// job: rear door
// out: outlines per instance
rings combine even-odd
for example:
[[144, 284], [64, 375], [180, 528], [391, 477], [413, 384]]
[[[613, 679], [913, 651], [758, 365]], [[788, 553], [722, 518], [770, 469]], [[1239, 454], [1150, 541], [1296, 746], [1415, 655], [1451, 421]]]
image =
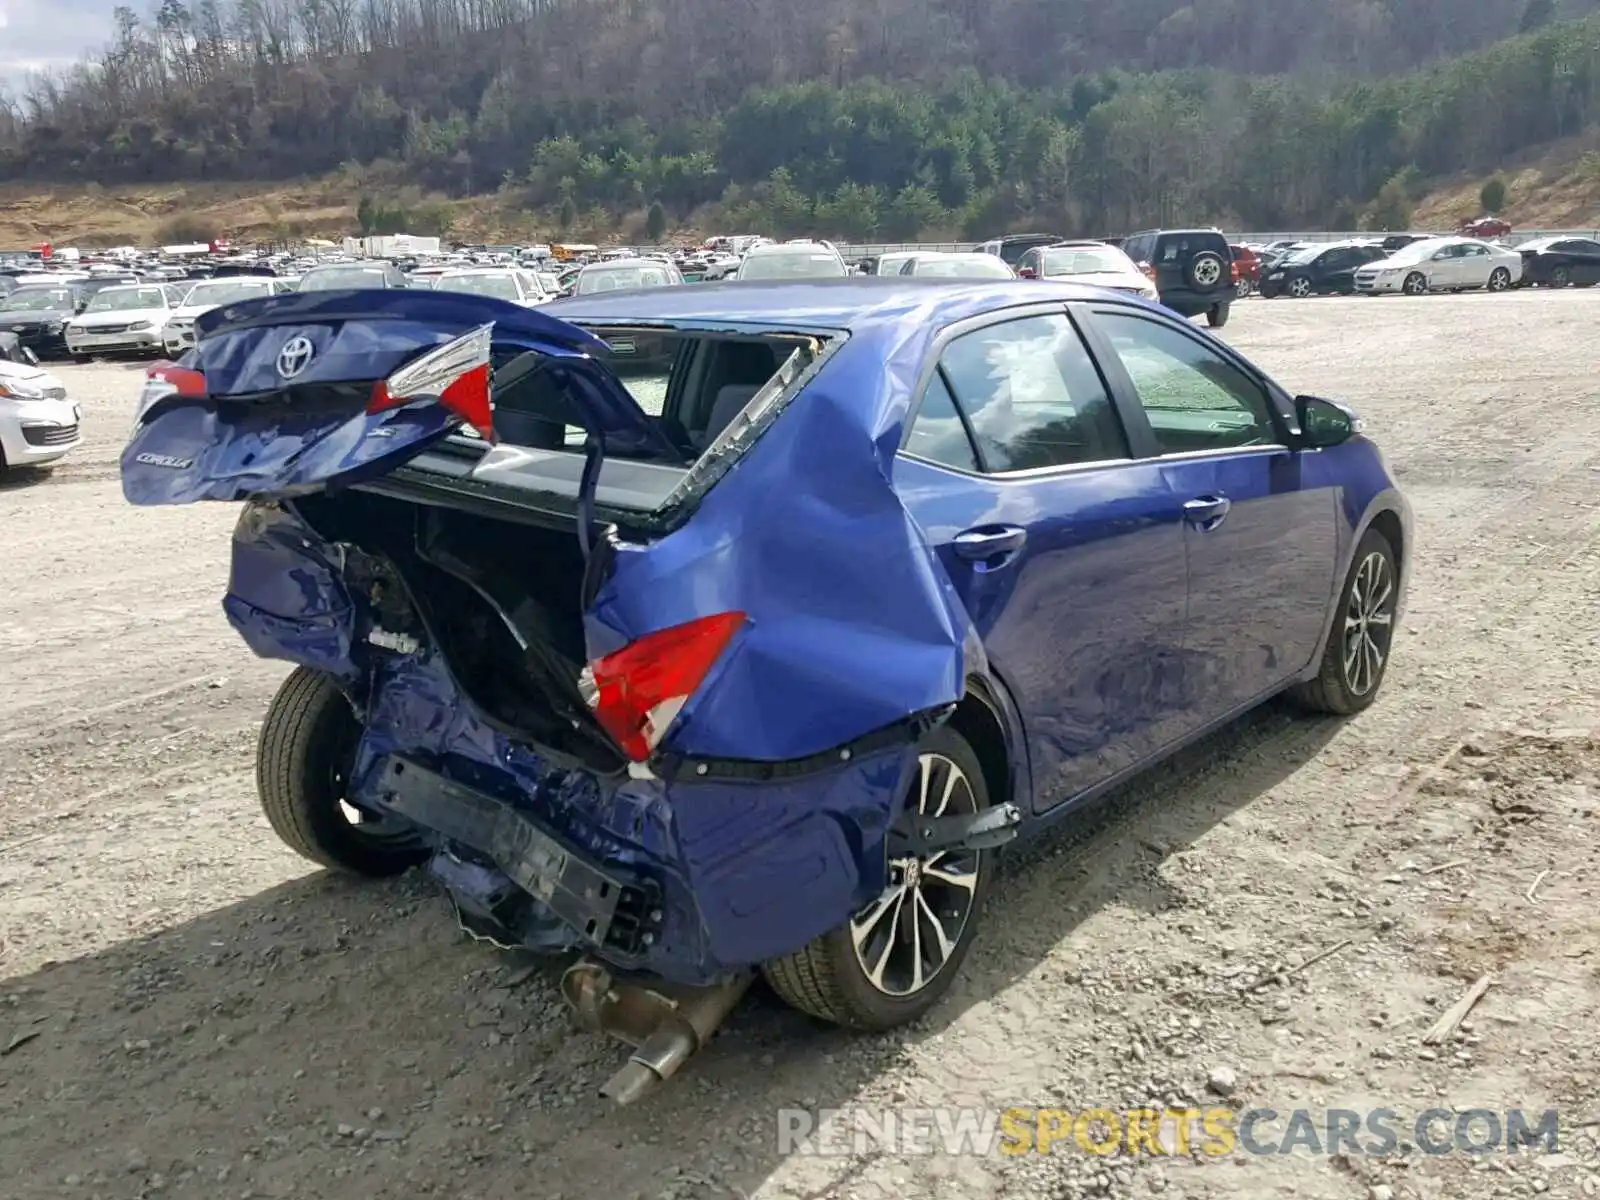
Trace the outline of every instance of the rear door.
[[281, 295], [210, 310], [196, 321], [197, 345], [179, 365], [160, 365], [150, 370], [136, 425], [121, 458], [124, 494], [132, 504], [151, 505], [293, 496], [369, 480], [389, 472], [467, 424], [493, 438], [492, 375], [497, 372], [559, 371], [566, 411], [552, 416], [599, 436], [608, 450], [679, 463], [684, 457], [603, 360], [610, 354], [604, 342], [585, 331], [533, 310], [486, 297], [395, 289], [383, 291], [331, 291]]
[[1191, 701], [1182, 641], [1187, 607], [1182, 506], [1157, 463], [1134, 461], [1107, 388], [1071, 321], [1059, 307], [956, 327], [937, 351], [895, 469], [896, 490], [937, 554], [984, 644], [992, 668], [1010, 690], [1023, 717], [1037, 808], [1049, 808], [1138, 763], [1174, 736]]
[[1335, 490], [1306, 472], [1303, 453], [1289, 449], [1285, 421], [1264, 381], [1223, 347], [1194, 328], [1130, 306], [1097, 305], [1084, 319], [1116, 388], [1125, 388], [1138, 408], [1130, 429], [1134, 452], [1155, 466], [1184, 509], [1189, 603], [1184, 643], [1191, 660], [1188, 671], [1205, 696], [1192, 710], [1193, 728], [1232, 712], [1282, 685], [1307, 666], [1317, 651], [1332, 595], [1338, 536]]

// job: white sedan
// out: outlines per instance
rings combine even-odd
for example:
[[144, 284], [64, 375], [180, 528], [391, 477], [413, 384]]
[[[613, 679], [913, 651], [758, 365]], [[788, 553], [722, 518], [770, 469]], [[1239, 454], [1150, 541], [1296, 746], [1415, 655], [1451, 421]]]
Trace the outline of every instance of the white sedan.
[[79, 425], [82, 416], [79, 406], [68, 398], [66, 387], [58, 376], [32, 365], [0, 360], [0, 472], [16, 467], [45, 465], [60, 458], [76, 448], [82, 440]]
[[432, 285], [432, 290], [443, 292], [456, 292], [493, 297], [526, 307], [537, 306], [555, 298], [553, 293], [546, 291], [540, 278], [536, 273], [516, 268], [481, 268], [473, 269], [449, 270], [437, 276]]
[[172, 357], [179, 356], [195, 345], [194, 326], [197, 317], [213, 308], [290, 291], [292, 287], [283, 280], [272, 277], [235, 276], [198, 282], [189, 289], [178, 306], [172, 310], [161, 332], [164, 351]]
[[65, 337], [69, 353], [77, 357], [113, 351], [160, 351], [163, 346], [163, 330], [172, 313], [181, 303], [184, 289], [165, 284], [111, 286], [98, 292], [78, 315], [65, 324]]
[[902, 262], [895, 273], [903, 276], [972, 279], [992, 278], [1013, 279], [1017, 276], [999, 256], [982, 253], [929, 253], [912, 254]]
[[1472, 238], [1440, 237], [1414, 242], [1389, 257], [1363, 266], [1354, 277], [1354, 289], [1359, 294], [1402, 293], [1408, 295], [1420, 295], [1432, 291], [1455, 291], [1470, 288], [1504, 291], [1521, 280], [1524, 262], [1516, 250]]
[[1016, 272], [1019, 277], [1027, 279], [1046, 279], [1109, 288], [1154, 301], [1159, 299], [1159, 292], [1154, 283], [1120, 247], [1097, 241], [1074, 241], [1029, 248], [1018, 261]]

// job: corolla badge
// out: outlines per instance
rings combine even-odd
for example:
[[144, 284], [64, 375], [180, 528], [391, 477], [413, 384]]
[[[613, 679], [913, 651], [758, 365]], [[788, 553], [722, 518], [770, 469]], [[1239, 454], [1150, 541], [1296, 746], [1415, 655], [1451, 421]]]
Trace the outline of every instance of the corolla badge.
[[284, 379], [292, 379], [301, 374], [312, 361], [315, 351], [310, 339], [303, 336], [296, 336], [284, 344], [277, 358], [277, 372]]

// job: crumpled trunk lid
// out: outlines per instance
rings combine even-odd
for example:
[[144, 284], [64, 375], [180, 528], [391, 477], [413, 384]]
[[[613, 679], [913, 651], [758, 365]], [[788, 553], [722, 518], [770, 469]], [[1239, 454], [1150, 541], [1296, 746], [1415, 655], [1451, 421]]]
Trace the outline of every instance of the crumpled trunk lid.
[[122, 457], [124, 495], [135, 505], [181, 504], [197, 501], [283, 498], [359, 483], [388, 473], [469, 423], [493, 440], [493, 372], [531, 354], [538, 370], [558, 365], [568, 376], [569, 417], [609, 449], [643, 457], [678, 458], [678, 452], [602, 361], [606, 345], [587, 331], [529, 309], [485, 297], [383, 290], [280, 295], [213, 309], [196, 320], [197, 345], [180, 363], [151, 367], [134, 430]]

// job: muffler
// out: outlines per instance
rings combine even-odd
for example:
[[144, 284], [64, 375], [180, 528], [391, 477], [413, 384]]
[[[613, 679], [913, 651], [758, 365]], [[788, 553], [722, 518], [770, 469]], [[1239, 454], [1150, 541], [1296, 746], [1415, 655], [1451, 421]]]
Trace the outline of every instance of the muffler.
[[567, 969], [560, 986], [578, 1026], [588, 1032], [610, 1035], [635, 1049], [628, 1062], [601, 1087], [601, 1094], [620, 1105], [633, 1103], [672, 1075], [707, 1042], [753, 982], [755, 972], [744, 972], [722, 983], [704, 988], [681, 987], [664, 983], [645, 984], [616, 981], [601, 964], [585, 960]]

